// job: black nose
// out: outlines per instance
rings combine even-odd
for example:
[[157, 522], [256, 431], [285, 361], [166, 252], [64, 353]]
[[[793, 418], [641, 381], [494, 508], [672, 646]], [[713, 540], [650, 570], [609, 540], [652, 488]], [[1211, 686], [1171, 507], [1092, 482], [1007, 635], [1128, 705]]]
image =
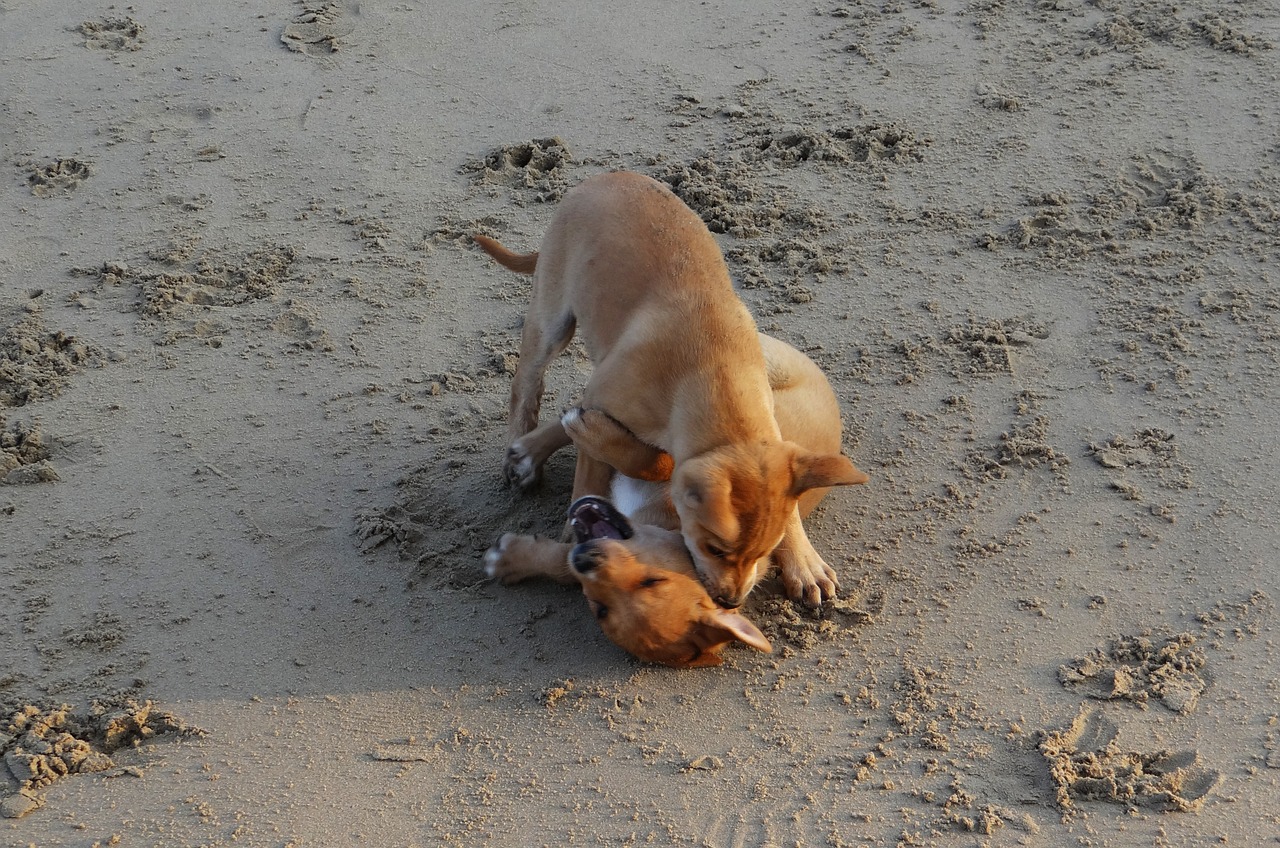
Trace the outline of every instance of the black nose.
[[580, 574], [586, 574], [598, 567], [603, 556], [598, 546], [589, 541], [574, 546], [570, 554], [570, 562], [574, 570]]
[[743, 598], [733, 598], [718, 594], [713, 596], [713, 600], [721, 607], [728, 610], [737, 610], [742, 604]]

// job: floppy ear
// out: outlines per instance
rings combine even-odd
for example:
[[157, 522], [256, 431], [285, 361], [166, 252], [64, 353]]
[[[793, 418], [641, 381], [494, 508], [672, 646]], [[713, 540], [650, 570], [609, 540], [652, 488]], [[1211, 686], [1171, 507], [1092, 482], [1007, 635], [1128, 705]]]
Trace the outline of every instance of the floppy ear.
[[732, 640], [737, 640], [761, 652], [772, 653], [772, 646], [766, 637], [749, 619], [737, 612], [718, 608], [713, 611], [707, 611], [702, 621], [707, 626]]
[[723, 661], [719, 654], [724, 645], [736, 640], [763, 652], [772, 652], [772, 646], [760, 630], [745, 617], [738, 613], [720, 608], [704, 609], [696, 624], [693, 636], [699, 651], [692, 659], [679, 663], [677, 667], [690, 668], [719, 666]]
[[866, 483], [869, 479], [868, 475], [854, 466], [849, 459], [839, 454], [823, 455], [800, 452], [793, 460], [793, 480], [792, 495], [797, 497], [810, 489]]

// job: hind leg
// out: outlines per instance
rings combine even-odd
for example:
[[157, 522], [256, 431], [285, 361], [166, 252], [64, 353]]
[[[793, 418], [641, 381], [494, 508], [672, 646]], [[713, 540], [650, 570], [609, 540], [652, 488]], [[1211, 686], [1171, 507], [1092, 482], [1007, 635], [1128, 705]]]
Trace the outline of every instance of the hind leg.
[[[546, 451], [544, 446], [532, 452], [528, 443], [521, 444], [522, 438], [534, 431], [537, 426], [544, 385], [544, 373], [550, 362], [564, 350], [574, 334], [576, 324], [573, 314], [566, 312], [553, 316], [548, 320], [540, 320], [535, 310], [531, 310], [523, 328], [519, 361], [513, 379], [509, 404], [508, 441], [509, 446], [504, 462], [504, 478], [520, 488], [528, 488], [540, 479], [542, 462], [567, 440]], [[555, 432], [548, 432], [542, 438], [555, 441]], [[557, 422], [556, 428], [562, 431]]]

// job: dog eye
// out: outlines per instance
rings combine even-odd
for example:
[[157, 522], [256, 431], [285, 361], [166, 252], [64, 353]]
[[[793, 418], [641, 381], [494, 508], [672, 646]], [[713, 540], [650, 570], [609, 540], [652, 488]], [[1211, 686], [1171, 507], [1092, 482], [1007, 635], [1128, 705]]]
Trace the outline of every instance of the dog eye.
[[707, 544], [706, 549], [707, 554], [712, 557], [718, 559], [724, 559], [728, 555], [726, 551], [714, 545]]
[[602, 604], [598, 604], [595, 613], [597, 620], [604, 620], [608, 614], [608, 608]]
[[643, 580], [639, 585], [643, 588], [649, 588], [665, 582], [665, 577], [649, 577]]

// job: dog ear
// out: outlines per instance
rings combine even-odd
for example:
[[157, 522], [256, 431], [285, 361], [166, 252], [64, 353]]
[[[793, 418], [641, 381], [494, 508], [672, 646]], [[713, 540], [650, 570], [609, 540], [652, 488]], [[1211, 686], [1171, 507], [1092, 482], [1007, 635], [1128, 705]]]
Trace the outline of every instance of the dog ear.
[[732, 543], [737, 539], [741, 528], [731, 503], [730, 487], [723, 475], [702, 467], [698, 467], [682, 475], [677, 484], [685, 507], [698, 515], [698, 520], [705, 529], [726, 543]]
[[737, 612], [718, 608], [706, 612], [702, 620], [705, 626], [720, 634], [720, 638], [739, 641], [759, 651], [768, 653], [772, 652], [771, 644], [761, 631], [748, 619]]
[[868, 475], [859, 469], [847, 458], [840, 454], [823, 455], [801, 452], [793, 458], [793, 478], [792, 495], [796, 497], [811, 489], [866, 483], [869, 479]]

